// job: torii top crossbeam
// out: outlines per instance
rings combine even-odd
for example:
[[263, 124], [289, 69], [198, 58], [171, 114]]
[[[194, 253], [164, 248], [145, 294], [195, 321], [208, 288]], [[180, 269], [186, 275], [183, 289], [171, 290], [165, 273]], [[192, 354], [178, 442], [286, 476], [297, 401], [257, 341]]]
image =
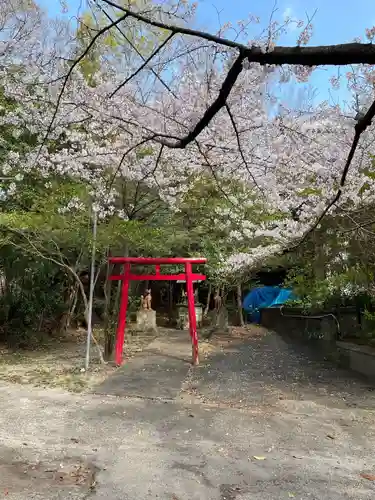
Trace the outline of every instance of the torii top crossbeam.
[[[206, 279], [205, 275], [193, 273], [192, 265], [206, 264], [207, 259], [203, 258], [184, 258], [180, 257], [166, 258], [132, 257], [109, 257], [109, 263], [114, 265], [119, 264], [123, 266], [123, 273], [118, 275], [110, 275], [109, 280], [122, 280], [121, 300], [116, 340], [115, 359], [118, 365], [122, 364], [123, 354], [123, 346], [125, 334], [127, 305], [128, 304], [129, 282], [135, 280], [163, 280], [186, 281], [190, 334], [192, 342], [192, 360], [193, 364], [199, 364], [198, 347], [198, 339], [196, 325], [196, 319], [194, 299], [193, 281], [201, 281]], [[155, 265], [155, 274], [138, 274], [132, 273], [131, 264], [150, 265]], [[161, 274], [160, 269], [160, 265], [182, 265], [183, 264], [186, 272], [177, 274]]]
[[208, 260], [205, 258], [187, 258], [177, 257], [163, 258], [141, 257], [110, 257], [108, 262], [115, 264], [121, 264], [128, 263], [150, 265], [165, 264], [163, 265], [171, 264], [169, 265], [178, 264], [184, 264], [188, 263], [195, 264], [205, 264]]

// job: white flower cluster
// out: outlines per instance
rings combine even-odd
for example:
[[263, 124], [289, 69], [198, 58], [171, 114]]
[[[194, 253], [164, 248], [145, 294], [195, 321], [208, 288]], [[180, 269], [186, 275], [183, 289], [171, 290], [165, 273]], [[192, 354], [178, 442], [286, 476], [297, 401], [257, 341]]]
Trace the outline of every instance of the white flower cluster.
[[59, 213], [62, 214], [68, 213], [76, 211], [82, 211], [86, 208], [84, 203], [78, 198], [74, 197], [69, 200], [69, 201], [66, 206], [59, 208]]
[[[117, 181], [123, 179], [147, 185], [174, 209], [178, 209], [178, 198], [186, 193], [191, 180], [202, 174], [213, 174], [223, 193], [226, 205], [215, 213], [217, 223], [227, 230], [228, 237], [233, 243], [233, 255], [223, 263], [222, 273], [231, 273], [254, 266], [304, 234], [335, 194], [352, 140], [355, 120], [342, 114], [341, 110], [325, 103], [304, 115], [284, 106], [277, 116], [269, 114], [270, 90], [277, 79], [285, 80], [288, 70], [284, 68], [281, 73], [253, 64], [241, 74], [228, 99], [227, 104], [188, 146], [182, 149], [174, 147], [197, 124], [219, 92], [233, 52], [224, 50], [219, 63], [215, 47], [196, 48], [194, 64], [187, 55], [182, 67], [169, 66], [174, 77], [171, 83], [172, 93], [157, 85], [140, 96], [138, 81], [129, 84], [114, 92], [124, 80], [124, 72], [120, 65], [103, 60], [103, 67], [95, 74], [96, 86], [90, 86], [78, 68], [66, 82], [62, 95], [61, 76], [66, 70], [65, 60], [56, 57], [56, 46], [43, 45], [44, 33], [42, 25], [31, 30], [28, 36], [17, 40], [17, 32], [0, 49], [0, 73], [5, 97], [16, 105], [1, 108], [0, 125], [14, 131], [14, 137], [23, 131], [33, 138], [24, 154], [10, 147], [1, 168], [4, 175], [16, 172], [14, 181], [3, 194], [9, 197], [22, 183], [23, 174], [35, 171], [46, 180], [46, 189], [51, 176], [73, 177], [90, 185], [100, 218], [116, 214], [126, 220], [126, 213], [116, 209]], [[368, 153], [372, 145], [373, 127], [363, 135], [349, 173], [340, 203], [355, 205], [373, 202], [375, 193], [371, 159]], [[81, 200], [72, 199], [61, 209], [62, 213], [83, 209]], [[303, 80], [309, 77], [311, 68], [296, 68], [297, 76]], [[236, 252], [250, 238], [262, 240], [248, 245], [248, 253]], [[311, 34], [310, 27], [306, 27], [299, 42], [304, 45]], [[15, 75], [14, 64], [22, 60], [22, 70]], [[262, 44], [262, 51], [273, 48]]]

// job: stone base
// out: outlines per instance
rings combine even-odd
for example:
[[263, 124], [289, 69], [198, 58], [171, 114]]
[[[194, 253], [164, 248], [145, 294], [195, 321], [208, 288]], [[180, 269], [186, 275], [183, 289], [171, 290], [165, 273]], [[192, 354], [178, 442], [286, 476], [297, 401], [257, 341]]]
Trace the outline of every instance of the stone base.
[[354, 344], [352, 343], [339, 341], [336, 344], [339, 350], [339, 359], [341, 366], [361, 374], [373, 381], [375, 380], [375, 349], [371, 347]]
[[[189, 320], [188, 307], [184, 305], [180, 305], [177, 309], [177, 324], [178, 328], [185, 330], [189, 330]], [[203, 308], [200, 306], [195, 305], [195, 309], [197, 328], [201, 327], [202, 323], [203, 313]]]
[[136, 326], [137, 330], [144, 331], [148, 331], [152, 330], [155, 331], [157, 330], [156, 321], [156, 311], [152, 310], [146, 310], [142, 309], [137, 312], [137, 317]]
[[217, 311], [216, 309], [210, 312], [210, 321], [211, 333], [224, 333], [229, 331], [229, 325], [228, 312], [225, 306], [223, 306]]

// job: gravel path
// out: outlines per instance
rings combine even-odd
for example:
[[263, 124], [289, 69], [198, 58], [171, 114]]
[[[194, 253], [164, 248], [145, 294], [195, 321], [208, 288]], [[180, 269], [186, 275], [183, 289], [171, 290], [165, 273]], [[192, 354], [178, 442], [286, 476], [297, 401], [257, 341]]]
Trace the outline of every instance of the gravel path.
[[[213, 355], [199, 367], [192, 370], [183, 385], [184, 390], [172, 400], [92, 395], [76, 395], [56, 390], [38, 390], [10, 384], [0, 385], [0, 499], [20, 500], [278, 500], [294, 498], [300, 500], [369, 500], [375, 498], [375, 455], [375, 422], [374, 395], [369, 386], [349, 374], [308, 358], [270, 333], [240, 345], [233, 342], [222, 354]], [[163, 340], [149, 350], [159, 356], [164, 352]], [[178, 338], [178, 351], [185, 352], [185, 348]]]
[[251, 407], [258, 404], [274, 404], [279, 400], [288, 400], [311, 401], [317, 404], [341, 408], [356, 407], [370, 409], [375, 409], [375, 388], [364, 379], [350, 372], [336, 368], [332, 363], [318, 360], [312, 351], [287, 343], [279, 336], [259, 328], [254, 331], [258, 334], [242, 343], [234, 343], [220, 353], [214, 355], [203, 365], [196, 370], [190, 379], [190, 387], [207, 401], [226, 403], [235, 406]]

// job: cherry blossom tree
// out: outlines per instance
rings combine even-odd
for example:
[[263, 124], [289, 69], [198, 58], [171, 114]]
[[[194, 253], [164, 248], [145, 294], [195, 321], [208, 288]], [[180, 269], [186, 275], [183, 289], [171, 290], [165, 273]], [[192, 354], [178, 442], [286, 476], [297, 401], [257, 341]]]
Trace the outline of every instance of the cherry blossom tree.
[[[271, 120], [267, 114], [264, 97], [270, 82], [274, 78], [286, 80], [292, 73], [301, 79], [307, 78], [313, 65], [374, 62], [373, 46], [358, 43], [329, 47], [306, 47], [312, 28], [311, 23], [301, 26], [297, 47], [277, 47], [273, 35], [247, 45], [219, 36], [192, 30], [185, 26], [168, 24], [157, 16], [151, 17], [106, 0], [101, 2], [121, 12], [128, 18], [168, 31], [172, 37], [183, 35], [206, 41], [209, 45], [195, 52], [195, 66], [184, 66], [183, 77], [179, 82], [177, 104], [174, 99], [155, 100], [144, 121], [138, 115], [138, 123], [149, 124], [150, 140], [164, 146], [163, 157], [167, 156], [166, 147], [176, 151], [171, 158], [175, 174], [179, 166], [211, 170], [213, 174], [223, 179], [236, 175], [247, 180], [255, 193], [247, 201], [269, 216], [263, 224], [256, 223], [246, 229], [267, 242], [267, 248], [254, 249], [254, 254], [263, 257], [267, 252], [285, 248], [292, 241], [303, 237], [340, 198], [342, 204], [363, 202], [362, 186], [369, 181], [362, 175], [366, 160], [366, 152], [371, 145], [371, 138], [361, 140], [359, 159], [347, 175], [360, 138], [371, 121], [374, 109], [370, 108], [356, 125], [353, 144], [353, 118], [344, 116], [340, 110], [323, 105], [310, 116], [296, 116], [292, 111], [284, 109], [281, 115]], [[176, 160], [179, 149], [184, 149], [183, 164]], [[351, 187], [350, 191], [342, 189], [347, 179]], [[272, 69], [271, 65], [284, 65], [281, 71]], [[194, 69], [200, 66], [203, 60], [206, 64], [203, 71]], [[152, 117], [155, 112], [160, 119], [153, 122]], [[154, 163], [155, 156], [147, 159]]]
[[[34, 169], [47, 179], [51, 175], [71, 176], [81, 179], [92, 187], [92, 195], [100, 205], [103, 217], [115, 211], [116, 179], [122, 177], [144, 182], [160, 191], [160, 196], [173, 206], [180, 195], [186, 192], [189, 178], [200, 173], [211, 173], [223, 188], [223, 197], [228, 179], [236, 178], [247, 184], [247, 197], [231, 195], [232, 208], [226, 222], [232, 226], [231, 237], [239, 241], [253, 239], [252, 250], [233, 255], [228, 261], [228, 268], [247, 265], [301, 241], [334, 206], [357, 205], [372, 202], [372, 180], [366, 174], [372, 142], [371, 134], [367, 130], [375, 113], [375, 105], [371, 105], [356, 117], [323, 103], [311, 113], [299, 114], [283, 107], [277, 116], [270, 116], [269, 108], [273, 103], [272, 86], [291, 77], [306, 79], [315, 65], [375, 63], [375, 50], [372, 44], [355, 43], [326, 47], [307, 47], [313, 24], [297, 23], [300, 30], [297, 47], [277, 47], [277, 35], [281, 27], [272, 23], [260, 39], [242, 43], [225, 37], [225, 27], [218, 35], [192, 30], [183, 16], [178, 15], [182, 3], [158, 5], [149, 13], [107, 0], [91, 2], [93, 9], [99, 9], [108, 21], [94, 34], [84, 50], [77, 56], [76, 47], [63, 47], [55, 40], [48, 50], [38, 51], [42, 32], [27, 59], [28, 63], [15, 76], [9, 69], [28, 46], [17, 46], [7, 57], [4, 91], [6, 99], [17, 104], [2, 117], [4, 126], [26, 129], [34, 138], [25, 155], [10, 151], [3, 170], [29, 173]], [[94, 86], [90, 86], [78, 66], [101, 38], [127, 23], [153, 28], [158, 45], [125, 70], [114, 58], [102, 57]], [[150, 72], [154, 78], [152, 85], [140, 85], [143, 72]], [[360, 66], [361, 81], [371, 82], [371, 71]], [[250, 208], [253, 217], [244, 219]]]

